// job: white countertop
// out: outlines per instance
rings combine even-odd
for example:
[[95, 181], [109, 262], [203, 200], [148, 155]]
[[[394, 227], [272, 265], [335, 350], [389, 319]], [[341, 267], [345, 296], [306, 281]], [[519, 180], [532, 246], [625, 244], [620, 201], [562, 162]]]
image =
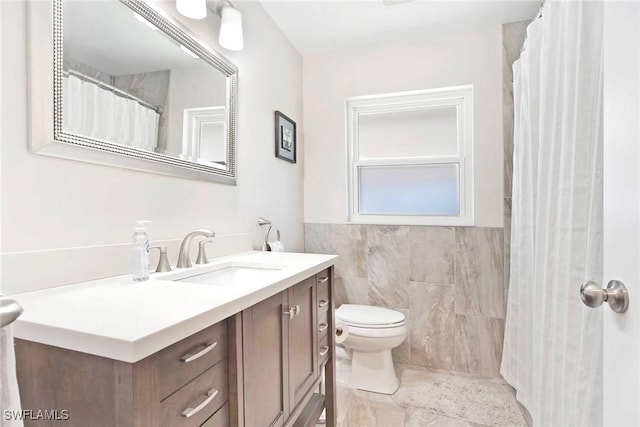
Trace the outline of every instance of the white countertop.
[[[25, 308], [23, 314], [13, 325], [15, 337], [22, 339], [96, 355], [131, 363], [136, 362], [192, 334], [241, 311], [277, 293], [334, 264], [338, 256], [328, 255], [257, 251], [212, 259], [207, 265], [196, 265], [188, 269], [176, 269], [167, 273], [152, 273], [150, 279], [142, 282], [135, 282], [127, 275], [64, 286], [11, 296]], [[230, 262], [243, 262], [277, 266], [278, 270], [273, 270], [244, 281], [240, 280], [223, 286], [173, 281], [179, 278], [205, 273]]]

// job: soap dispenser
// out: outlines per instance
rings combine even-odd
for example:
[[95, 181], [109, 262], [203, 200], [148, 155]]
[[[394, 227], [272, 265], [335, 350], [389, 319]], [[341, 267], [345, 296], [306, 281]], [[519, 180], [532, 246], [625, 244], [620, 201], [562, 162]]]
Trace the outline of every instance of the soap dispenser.
[[149, 255], [150, 249], [148, 236], [146, 231], [145, 224], [150, 224], [152, 221], [140, 220], [136, 221], [136, 225], [132, 240], [132, 277], [134, 281], [143, 281], [149, 279]]

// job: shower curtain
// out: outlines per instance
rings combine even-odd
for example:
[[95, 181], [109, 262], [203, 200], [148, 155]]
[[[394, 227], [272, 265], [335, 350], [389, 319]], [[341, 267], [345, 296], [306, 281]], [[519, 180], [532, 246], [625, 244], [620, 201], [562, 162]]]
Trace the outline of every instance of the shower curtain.
[[153, 152], [157, 146], [159, 115], [156, 111], [142, 105], [136, 101], [118, 95], [91, 82], [83, 80], [73, 75], [63, 78], [63, 127], [65, 131]]
[[526, 39], [520, 59], [514, 64], [514, 159], [512, 207], [511, 268], [501, 375], [517, 390], [517, 398], [530, 412], [534, 425], [588, 426], [602, 424], [602, 310], [589, 309], [580, 302], [579, 291], [580, 282], [590, 279], [602, 284], [602, 162], [603, 8], [602, 2], [548, 0], [538, 18], [528, 26]]

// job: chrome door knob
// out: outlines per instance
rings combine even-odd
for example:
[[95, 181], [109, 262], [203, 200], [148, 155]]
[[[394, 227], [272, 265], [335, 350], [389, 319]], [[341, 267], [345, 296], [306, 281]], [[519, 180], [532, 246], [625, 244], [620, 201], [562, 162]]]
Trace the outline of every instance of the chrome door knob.
[[628, 290], [622, 282], [615, 280], [610, 280], [606, 289], [602, 289], [597, 283], [590, 281], [582, 283], [580, 290], [580, 296], [584, 304], [592, 308], [599, 307], [603, 302], [607, 302], [612, 310], [617, 313], [623, 313], [628, 309], [629, 301]]

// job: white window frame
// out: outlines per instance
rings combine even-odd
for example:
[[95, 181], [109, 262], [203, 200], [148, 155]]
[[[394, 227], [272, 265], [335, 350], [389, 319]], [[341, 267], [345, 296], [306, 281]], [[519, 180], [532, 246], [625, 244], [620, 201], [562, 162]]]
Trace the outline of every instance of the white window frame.
[[[347, 153], [349, 222], [369, 224], [461, 226], [474, 226], [473, 102], [473, 85], [451, 87], [346, 98], [346, 127]], [[460, 213], [451, 215], [399, 214], [395, 213], [383, 214], [367, 214], [359, 212], [359, 169], [373, 166], [394, 166], [425, 165], [429, 164], [457, 164], [459, 169]], [[359, 158], [359, 135], [358, 128], [359, 118], [365, 115], [391, 113], [449, 107], [455, 107], [457, 112], [457, 123], [458, 143], [456, 155], [403, 157], [364, 159]]]

